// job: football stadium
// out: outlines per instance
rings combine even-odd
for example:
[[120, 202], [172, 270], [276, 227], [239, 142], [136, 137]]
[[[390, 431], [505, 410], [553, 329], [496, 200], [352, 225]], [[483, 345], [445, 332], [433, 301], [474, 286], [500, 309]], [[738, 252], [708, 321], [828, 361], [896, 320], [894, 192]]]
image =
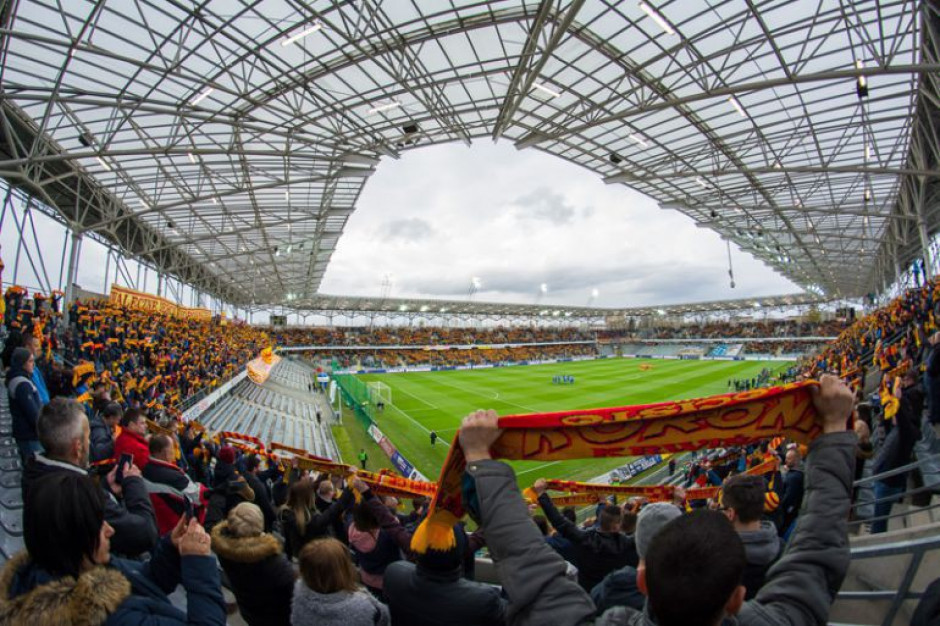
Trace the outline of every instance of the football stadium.
[[70, 0], [0, 0], [0, 340], [5, 389], [0, 401], [0, 624], [468, 625], [940, 624], [940, 6], [932, 0], [449, 0]]

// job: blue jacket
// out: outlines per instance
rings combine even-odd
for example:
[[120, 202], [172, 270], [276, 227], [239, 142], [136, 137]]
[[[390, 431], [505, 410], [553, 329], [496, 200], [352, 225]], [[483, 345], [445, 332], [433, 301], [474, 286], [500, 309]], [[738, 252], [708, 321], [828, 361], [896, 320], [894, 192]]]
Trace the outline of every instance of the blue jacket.
[[39, 412], [42, 406], [39, 394], [31, 376], [25, 370], [11, 368], [6, 374], [7, 390], [10, 401], [9, 406], [12, 417], [13, 427], [13, 437], [18, 440], [38, 440], [37, 427]]
[[40, 368], [38, 366], [34, 366], [32, 380], [38, 392], [41, 406], [48, 404], [50, 400], [50, 396]]
[[[25, 552], [17, 555], [7, 563], [0, 577], [0, 622], [22, 624], [56, 623], [69, 624], [79, 621], [94, 626], [146, 625], [151, 626], [176, 626], [184, 624], [207, 626], [226, 624], [225, 608], [216, 561], [211, 556], [188, 556], [182, 558], [166, 536], [158, 546], [149, 562], [143, 563], [112, 557], [109, 565], [96, 567], [80, 574], [77, 580], [70, 577], [55, 578], [34, 564]], [[167, 596], [181, 583], [187, 594], [187, 609], [186, 613], [171, 604]]]

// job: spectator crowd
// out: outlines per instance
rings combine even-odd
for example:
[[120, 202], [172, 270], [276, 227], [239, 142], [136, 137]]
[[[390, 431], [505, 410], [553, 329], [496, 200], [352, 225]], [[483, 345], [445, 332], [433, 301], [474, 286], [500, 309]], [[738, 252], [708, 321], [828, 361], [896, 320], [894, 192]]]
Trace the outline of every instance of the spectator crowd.
[[[21, 460], [25, 551], [5, 564], [0, 585], [0, 623], [161, 624], [223, 624], [235, 608], [248, 624], [429, 624], [823, 624], [848, 569], [848, 526], [856, 514], [852, 481], [869, 462], [879, 473], [908, 465], [916, 445], [940, 419], [940, 337], [934, 324], [934, 284], [912, 291], [845, 330], [833, 346], [800, 366], [820, 380], [812, 395], [822, 433], [806, 448], [777, 439], [699, 455], [681, 470], [684, 487], [718, 486], [716, 498], [691, 502], [676, 488], [674, 502], [598, 501], [593, 519], [583, 524], [553, 504], [545, 479], [533, 482], [534, 502], [524, 500], [512, 467], [490, 457], [499, 432], [496, 413], [482, 410], [465, 417], [458, 436], [467, 464], [462, 489], [472, 524], [454, 523], [442, 549], [412, 550], [413, 537], [429, 506], [423, 497], [404, 507], [397, 499], [378, 495], [354, 473], [342, 476], [302, 471], [298, 462], [279, 464], [218, 440], [199, 426], [178, 422], [172, 408], [184, 397], [218, 384], [268, 344], [262, 331], [239, 324], [171, 318], [95, 302], [73, 303], [67, 326], [50, 303], [8, 302], [3, 360], [14, 436]], [[475, 330], [383, 329], [385, 346], [411, 342], [484, 343]], [[492, 341], [563, 342], [548, 349], [571, 355], [581, 330], [493, 330]], [[910, 476], [903, 472], [875, 482], [876, 503], [871, 532], [882, 532]], [[295, 345], [316, 338], [321, 345], [370, 345], [372, 331], [314, 330], [277, 338]], [[498, 586], [476, 581], [475, 555], [485, 547], [495, 562]], [[885, 382], [874, 399], [862, 394], [863, 370], [876, 372]], [[769, 457], [780, 458], [780, 471], [754, 476], [746, 471]], [[222, 585], [232, 591], [234, 606], [226, 603]]]

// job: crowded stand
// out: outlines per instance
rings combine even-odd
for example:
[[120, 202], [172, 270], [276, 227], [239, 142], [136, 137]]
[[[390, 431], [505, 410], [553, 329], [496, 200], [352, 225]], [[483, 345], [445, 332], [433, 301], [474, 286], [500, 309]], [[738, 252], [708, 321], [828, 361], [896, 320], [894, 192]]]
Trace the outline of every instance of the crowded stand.
[[[519, 485], [511, 466], [489, 457], [501, 430], [492, 411], [466, 416], [458, 437], [467, 465], [462, 479], [476, 533], [453, 521], [430, 533], [447, 500], [427, 501], [443, 487], [419, 496], [411, 482], [398, 479], [400, 491], [387, 491], [386, 479], [339, 464], [315, 402], [284, 398], [246, 379], [196, 422], [184, 423], [176, 407], [185, 395], [219, 386], [268, 344], [265, 332], [242, 324], [177, 319], [91, 301], [74, 304], [68, 325], [52, 306], [12, 303], [31, 315], [7, 315], [4, 355], [11, 427], [22, 465], [24, 553], [7, 555], [0, 612], [7, 623], [79, 621], [74, 606], [92, 606], [91, 624], [130, 624], [155, 615], [158, 623], [224, 623], [235, 611], [247, 624], [714, 624], [734, 615], [740, 623], [823, 623], [848, 569], [849, 531], [887, 532], [893, 507], [919, 469], [905, 470], [918, 443], [935, 432], [940, 384], [940, 337], [934, 324], [937, 283], [931, 283], [860, 319], [822, 352], [781, 373], [767, 369], [754, 379], [728, 381], [729, 390], [750, 392], [813, 375], [820, 386], [794, 387], [809, 393], [816, 421], [813, 441], [781, 436], [676, 456], [668, 461], [669, 479], [640, 496], [617, 499], [630, 485], [589, 485], [595, 514], [583, 524], [550, 493], [565, 481], [539, 479]], [[453, 364], [452, 352], [467, 352], [456, 362], [487, 363], [593, 355], [594, 343], [578, 344], [584, 331], [425, 329], [289, 331], [294, 345], [316, 338], [323, 345], [450, 341], [478, 344], [516, 340], [561, 343], [489, 349], [395, 351], [393, 364]], [[286, 360], [272, 369], [272, 383], [300, 392], [311, 391], [314, 368]], [[858, 505], [864, 490], [851, 485], [867, 469], [877, 474], [895, 469], [895, 475], [874, 481], [868, 514]], [[483, 548], [499, 565], [493, 579], [476, 582], [474, 558]], [[879, 373], [872, 398], [860, 371]], [[414, 504], [407, 515], [398, 502], [410, 498]], [[186, 604], [169, 598], [182, 587]], [[347, 351], [348, 358], [364, 362], [358, 351]]]

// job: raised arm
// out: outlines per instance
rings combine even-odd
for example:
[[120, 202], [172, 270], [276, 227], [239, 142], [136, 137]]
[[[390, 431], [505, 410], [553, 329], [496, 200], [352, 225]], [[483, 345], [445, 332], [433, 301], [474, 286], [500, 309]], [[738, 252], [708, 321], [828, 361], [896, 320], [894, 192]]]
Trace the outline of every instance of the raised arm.
[[822, 418], [824, 433], [811, 444], [805, 467], [805, 493], [795, 530], [783, 557], [768, 571], [765, 584], [754, 599], [743, 606], [739, 622], [766, 620], [770, 623], [785, 623], [793, 625], [826, 624], [831, 604], [843, 581], [849, 566], [848, 521], [857, 437], [854, 432], [845, 430], [854, 404], [852, 392], [835, 377], [822, 376], [820, 389], [814, 393], [814, 402]]
[[547, 545], [529, 515], [512, 470], [508, 465], [490, 459], [489, 448], [499, 435], [496, 413], [492, 411], [478, 411], [465, 418], [460, 433], [460, 439], [467, 462], [467, 473], [477, 496], [482, 528], [495, 563], [500, 581], [509, 599], [507, 622], [513, 625], [578, 624], [590, 619], [594, 612], [594, 605], [584, 590], [565, 576], [567, 566], [561, 557]]

